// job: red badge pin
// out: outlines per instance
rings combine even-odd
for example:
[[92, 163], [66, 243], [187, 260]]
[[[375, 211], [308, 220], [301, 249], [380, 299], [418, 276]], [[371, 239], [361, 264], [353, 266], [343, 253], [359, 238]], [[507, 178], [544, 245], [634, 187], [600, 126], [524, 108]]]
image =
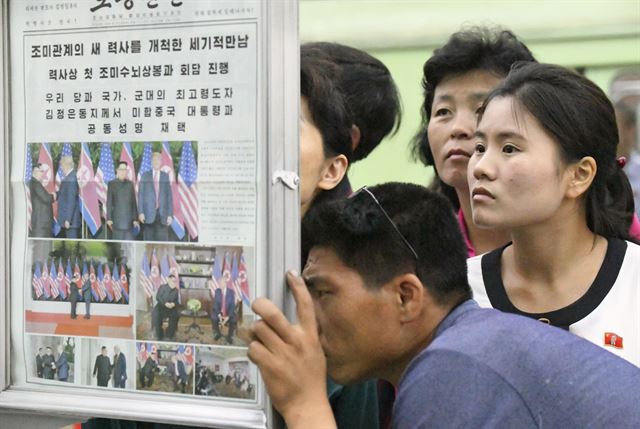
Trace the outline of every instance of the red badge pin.
[[611, 332], [605, 332], [604, 335], [604, 345], [614, 347], [620, 349], [624, 348], [623, 347], [623, 337]]

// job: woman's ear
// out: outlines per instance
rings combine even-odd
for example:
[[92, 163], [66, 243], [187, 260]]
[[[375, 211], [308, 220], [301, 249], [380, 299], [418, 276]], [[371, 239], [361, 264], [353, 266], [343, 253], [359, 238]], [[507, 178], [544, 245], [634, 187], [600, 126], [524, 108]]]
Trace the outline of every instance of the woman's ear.
[[567, 190], [567, 196], [571, 198], [575, 199], [587, 192], [595, 177], [597, 170], [597, 164], [594, 158], [590, 156], [587, 156], [570, 166], [571, 174], [569, 186]]
[[346, 174], [348, 167], [348, 160], [344, 153], [333, 157], [329, 157], [325, 161], [317, 187], [326, 191], [335, 188], [342, 180]]
[[350, 132], [351, 139], [352, 145], [352, 152], [355, 151], [359, 144], [361, 139], [361, 132], [358, 126], [354, 124], [353, 123]]

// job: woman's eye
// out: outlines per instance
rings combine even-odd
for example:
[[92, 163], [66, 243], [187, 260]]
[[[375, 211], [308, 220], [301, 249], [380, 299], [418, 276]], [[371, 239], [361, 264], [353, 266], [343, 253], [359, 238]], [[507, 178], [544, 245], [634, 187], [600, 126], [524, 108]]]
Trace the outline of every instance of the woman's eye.
[[483, 153], [485, 152], [485, 148], [483, 144], [479, 143], [476, 143], [475, 148], [475, 153]]
[[434, 116], [436, 116], [436, 117], [448, 115], [450, 112], [450, 110], [445, 108], [440, 108], [435, 111]]
[[517, 152], [518, 150], [515, 146], [508, 144], [503, 147], [503, 152], [509, 154], [511, 154]]

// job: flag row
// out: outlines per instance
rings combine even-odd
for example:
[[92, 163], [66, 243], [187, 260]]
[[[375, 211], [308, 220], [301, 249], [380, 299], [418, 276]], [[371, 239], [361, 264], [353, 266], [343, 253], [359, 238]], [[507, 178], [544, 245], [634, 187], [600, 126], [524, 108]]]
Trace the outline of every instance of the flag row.
[[[107, 262], [83, 260], [81, 265], [77, 259], [72, 268], [71, 259], [67, 259], [65, 267], [63, 259], [59, 257], [57, 265], [55, 259], [48, 261], [36, 261], [33, 266], [32, 281], [32, 298], [39, 301], [69, 301], [70, 295], [82, 290], [83, 284], [89, 282], [92, 302], [125, 304], [129, 304], [129, 280], [125, 263], [118, 265], [115, 260], [111, 265]], [[83, 301], [82, 293], [78, 292], [78, 301]]]

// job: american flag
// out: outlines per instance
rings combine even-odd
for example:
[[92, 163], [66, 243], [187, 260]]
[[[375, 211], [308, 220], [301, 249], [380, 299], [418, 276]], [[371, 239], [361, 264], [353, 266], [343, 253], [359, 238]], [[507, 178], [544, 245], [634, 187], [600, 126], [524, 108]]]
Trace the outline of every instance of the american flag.
[[68, 285], [65, 280], [64, 268], [62, 264], [62, 259], [60, 259], [57, 270], [57, 276], [56, 281], [60, 295], [63, 300], [66, 300], [68, 293]]
[[250, 306], [250, 291], [245, 261], [243, 253], [241, 254], [237, 275], [236, 281], [240, 289], [243, 302], [248, 306]]
[[31, 180], [33, 167], [30, 146], [28, 144], [25, 153], [26, 158], [25, 167], [25, 174], [24, 179], [26, 191], [27, 211], [27, 221], [28, 229], [31, 230], [31, 218], [32, 208], [31, 201], [29, 184]]
[[57, 273], [55, 265], [53, 258], [51, 261], [49, 273], [49, 281], [51, 293], [53, 300], [57, 299], [60, 294], [59, 287], [57, 280]]
[[[129, 303], [129, 289], [128, 280], [124, 263], [121, 263], [120, 270], [120, 285], [125, 299], [125, 303]], [[114, 274], [115, 272], [115, 267], [114, 269]]]
[[242, 293], [240, 289], [238, 279], [239, 275], [237, 254], [233, 252], [233, 259], [231, 273], [231, 285], [234, 289], [236, 302], [242, 300]]
[[77, 173], [80, 191], [81, 209], [83, 217], [92, 235], [96, 235], [101, 226], [101, 221], [98, 196], [97, 193], [92, 161], [87, 143], [82, 143], [81, 156], [79, 166]]
[[[45, 143], [41, 144], [38, 161], [41, 165], [41, 169], [43, 170], [42, 183], [43, 187], [50, 193], [54, 193], [56, 191], [53, 165], [53, 160], [49, 146], [49, 144]], [[53, 213], [53, 221], [52, 231], [55, 236], [60, 231], [60, 227], [57, 222], [57, 208], [58, 204], [55, 200], [52, 205]]]
[[105, 265], [105, 271], [102, 269], [103, 265], [100, 261], [98, 264], [98, 282], [102, 290], [105, 294], [108, 302], [113, 302], [113, 292], [111, 288], [111, 278], [110, 274], [108, 276], [104, 273], [108, 273], [108, 265]]
[[45, 298], [48, 299], [51, 297], [51, 285], [49, 281], [49, 276], [47, 264], [45, 261], [43, 264], [41, 279], [41, 284], [43, 288]]
[[70, 259], [68, 259], [65, 275], [64, 282], [68, 296], [71, 292], [71, 279], [73, 278], [73, 274], [71, 266]]
[[95, 174], [96, 182], [96, 187], [98, 199], [102, 204], [102, 215], [106, 218], [107, 191], [108, 183], [116, 178], [115, 173], [112, 153], [110, 145], [107, 143], [102, 143], [99, 163]]
[[105, 268], [105, 277], [110, 274], [111, 279], [111, 283], [115, 302], [120, 302], [122, 295], [120, 282], [119, 275], [115, 259], [114, 259], [112, 275], [109, 272], [108, 263]]
[[120, 160], [120, 162], [126, 162], [128, 166], [127, 173], [127, 179], [131, 180], [135, 185], [137, 181], [135, 173], [135, 169], [132, 150], [130, 142], [124, 142], [122, 145]]
[[102, 301], [105, 297], [101, 294], [100, 287], [96, 274], [94, 265], [92, 260], [89, 264], [89, 279], [91, 286], [91, 290], [93, 297], [94, 301], [98, 302]]
[[142, 158], [137, 177], [136, 188], [136, 195], [137, 195], [142, 174], [152, 169], [151, 163], [152, 153], [152, 148], [151, 143], [147, 142], [144, 146]]
[[32, 287], [36, 297], [36, 299], [40, 299], [40, 298], [44, 293], [44, 292], [41, 281], [41, 273], [40, 266], [39, 262], [36, 262], [32, 279]]
[[[143, 256], [142, 265], [140, 273], [140, 283], [146, 295], [150, 298], [153, 296], [154, 288], [150, 278], [150, 272], [149, 263], [146, 250]], [[122, 274], [121, 276], [121, 282], [122, 280]]]
[[185, 142], [182, 148], [181, 160], [180, 161], [178, 177], [179, 211], [174, 210], [174, 214], [178, 213], [187, 229], [191, 238], [194, 239], [198, 236], [198, 206], [199, 202], [198, 195], [198, 191], [196, 182], [197, 178], [197, 168], [192, 146], [190, 142]]
[[170, 146], [168, 142], [163, 142], [161, 156], [161, 170], [169, 175], [170, 186], [172, 195], [172, 207], [173, 213], [171, 226], [174, 232], [179, 239], [183, 238], [185, 233], [183, 221], [179, 215], [181, 211], [180, 206], [180, 201], [178, 197], [178, 186], [176, 180], [172, 156], [170, 150]]
[[152, 253], [151, 261], [150, 274], [150, 279], [152, 286], [153, 284], [154, 291], [157, 290], [162, 283], [161, 273], [160, 270], [159, 261], [157, 255], [155, 247]]

